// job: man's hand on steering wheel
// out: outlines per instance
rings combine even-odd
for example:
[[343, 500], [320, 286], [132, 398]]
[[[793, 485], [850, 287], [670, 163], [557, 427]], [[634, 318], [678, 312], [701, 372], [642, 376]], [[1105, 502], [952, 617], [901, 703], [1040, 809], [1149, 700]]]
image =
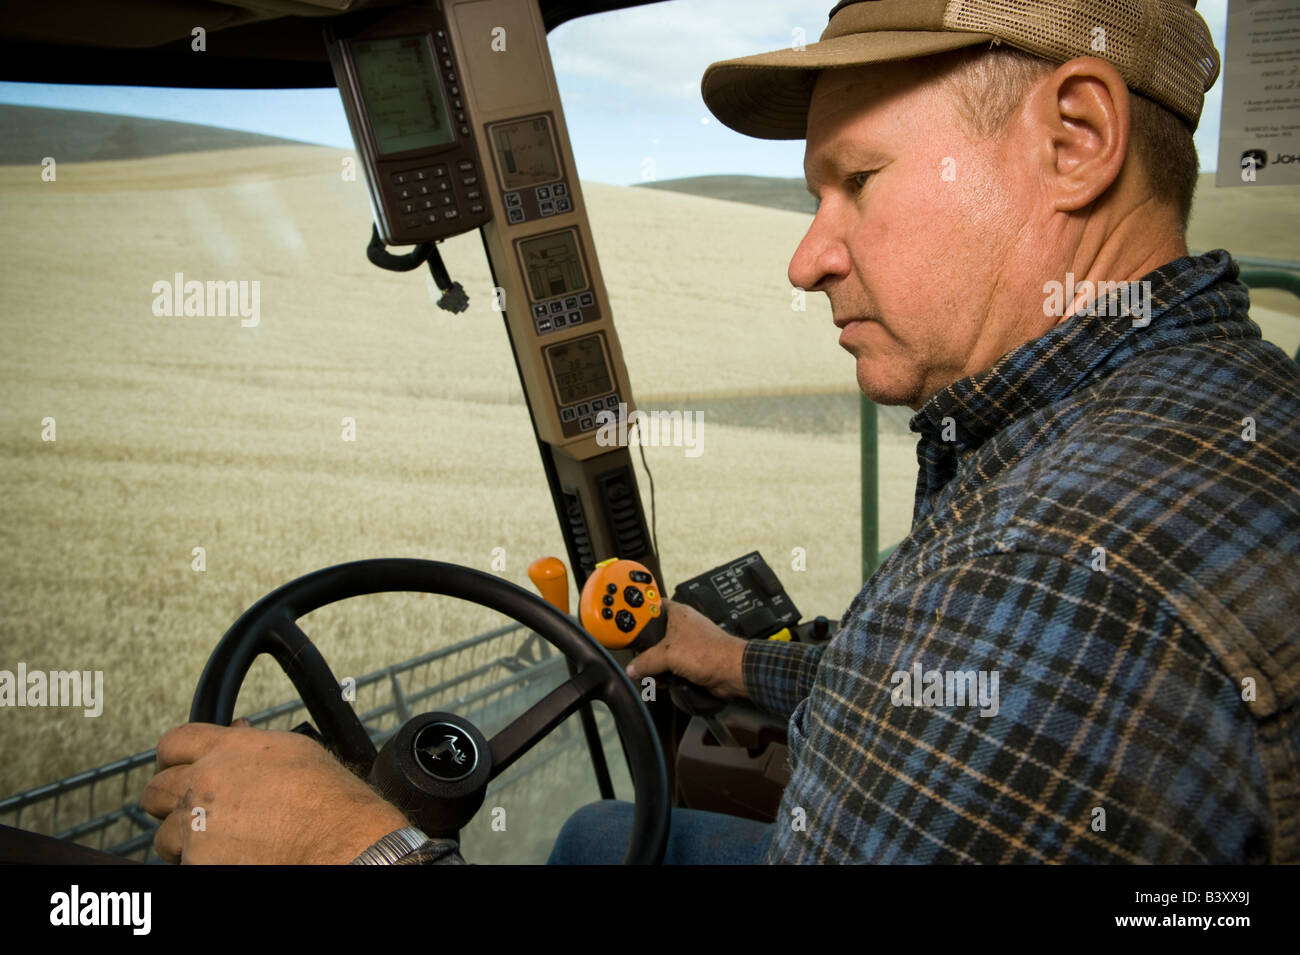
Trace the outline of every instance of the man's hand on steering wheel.
[[244, 719], [229, 727], [193, 722], [169, 730], [157, 744], [158, 770], [142, 794], [142, 808], [162, 821], [153, 844], [158, 855], [171, 862], [230, 864], [346, 864], [384, 835], [410, 824], [403, 814], [347, 769], [317, 742], [301, 734], [251, 728]]

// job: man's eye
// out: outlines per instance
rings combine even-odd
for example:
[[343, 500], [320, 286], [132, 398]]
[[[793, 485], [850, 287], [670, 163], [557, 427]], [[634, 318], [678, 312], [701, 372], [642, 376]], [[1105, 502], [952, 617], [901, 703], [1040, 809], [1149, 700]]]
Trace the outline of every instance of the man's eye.
[[[865, 186], [868, 179], [875, 174], [875, 170], [855, 173], [847, 178], [845, 182], [848, 187], [850, 192], [855, 195]], [[820, 195], [812, 195], [814, 203], [814, 214], [819, 211], [822, 205], [822, 200]]]
[[860, 190], [865, 186], [866, 182], [875, 172], [859, 172], [850, 177], [848, 181], [853, 185], [855, 191]]

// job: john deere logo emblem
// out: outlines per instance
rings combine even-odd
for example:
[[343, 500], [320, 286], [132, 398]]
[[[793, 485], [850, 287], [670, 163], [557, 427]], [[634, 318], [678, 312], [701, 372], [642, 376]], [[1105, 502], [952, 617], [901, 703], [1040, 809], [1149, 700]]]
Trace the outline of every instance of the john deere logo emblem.
[[414, 748], [417, 761], [423, 769], [435, 778], [445, 781], [458, 781], [470, 775], [477, 766], [478, 756], [474, 742], [465, 732], [450, 723], [436, 722], [424, 727], [415, 737]]

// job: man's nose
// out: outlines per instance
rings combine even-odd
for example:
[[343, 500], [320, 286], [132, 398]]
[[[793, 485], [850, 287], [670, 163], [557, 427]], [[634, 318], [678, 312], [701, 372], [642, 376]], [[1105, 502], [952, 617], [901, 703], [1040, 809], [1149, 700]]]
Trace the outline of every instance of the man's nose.
[[846, 246], [835, 233], [830, 218], [825, 209], [820, 209], [793, 255], [788, 270], [788, 277], [792, 286], [809, 291], [824, 291], [823, 284], [830, 278], [841, 278], [848, 274], [849, 260]]

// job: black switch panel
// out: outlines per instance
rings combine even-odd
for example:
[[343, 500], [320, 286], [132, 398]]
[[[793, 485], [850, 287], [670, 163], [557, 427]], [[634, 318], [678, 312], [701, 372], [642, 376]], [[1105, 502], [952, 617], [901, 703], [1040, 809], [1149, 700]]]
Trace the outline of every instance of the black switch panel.
[[800, 619], [800, 614], [774, 573], [759, 553], [755, 551], [680, 584], [675, 589], [672, 600], [692, 606], [729, 633], [748, 639], [766, 638], [786, 627], [794, 628]]

